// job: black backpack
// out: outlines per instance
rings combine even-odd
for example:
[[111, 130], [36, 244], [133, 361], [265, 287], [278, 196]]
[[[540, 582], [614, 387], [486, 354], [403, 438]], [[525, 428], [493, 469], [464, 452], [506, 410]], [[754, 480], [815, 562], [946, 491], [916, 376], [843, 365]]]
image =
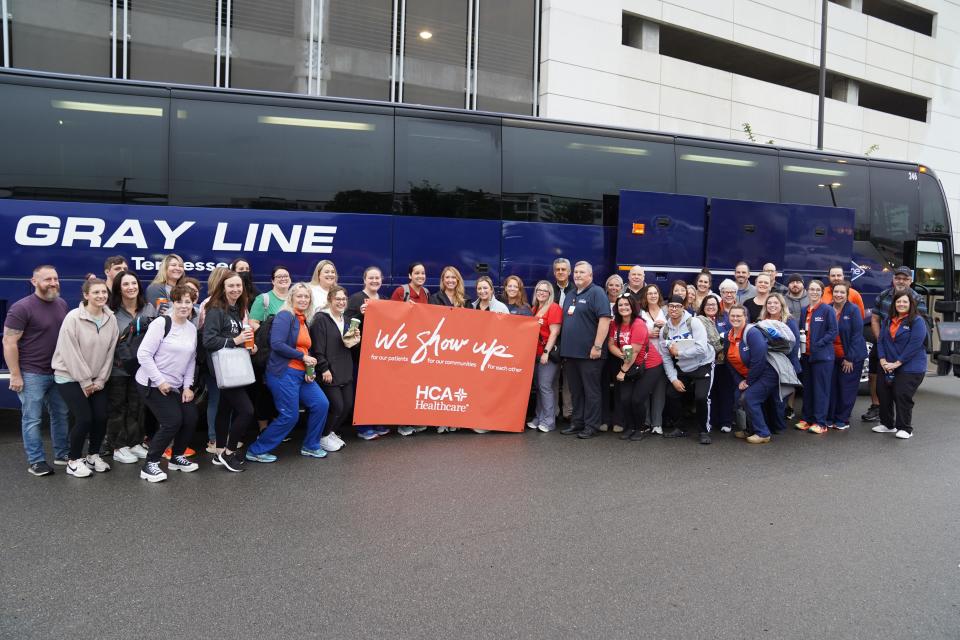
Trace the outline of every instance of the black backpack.
[[[115, 354], [115, 361], [131, 376], [135, 376], [140, 367], [137, 356], [137, 352], [150, 324], [157, 317], [145, 317], [138, 315], [128, 326], [124, 333], [119, 336]], [[163, 319], [165, 323], [163, 338], [167, 336], [171, 330], [172, 320], [171, 316], [163, 315]]]

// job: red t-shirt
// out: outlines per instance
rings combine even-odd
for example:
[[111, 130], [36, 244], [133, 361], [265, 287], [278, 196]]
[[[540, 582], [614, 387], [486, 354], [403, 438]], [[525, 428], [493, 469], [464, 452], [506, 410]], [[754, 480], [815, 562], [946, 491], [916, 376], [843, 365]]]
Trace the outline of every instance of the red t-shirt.
[[[562, 324], [562, 311], [559, 305], [555, 303], [551, 303], [544, 315], [537, 318], [540, 325], [537, 352], [538, 357], [542, 356], [545, 346], [550, 334], [550, 325], [556, 324], [558, 325]], [[535, 316], [538, 312], [538, 308], [534, 308], [533, 312]]]
[[649, 369], [662, 364], [662, 358], [658, 350], [650, 344], [649, 333], [646, 323], [642, 318], [638, 318], [627, 328], [620, 328], [620, 322], [611, 322], [609, 336], [618, 347], [622, 348], [628, 344], [634, 345], [638, 358], [645, 353], [644, 366]]
[[[419, 293], [415, 291], [413, 286], [408, 285], [409, 291], [409, 296], [408, 300], [417, 303], [429, 304], [429, 297], [426, 289], [421, 286]], [[391, 300], [398, 301], [404, 301], [404, 290], [403, 285], [395, 289], [391, 296]]]

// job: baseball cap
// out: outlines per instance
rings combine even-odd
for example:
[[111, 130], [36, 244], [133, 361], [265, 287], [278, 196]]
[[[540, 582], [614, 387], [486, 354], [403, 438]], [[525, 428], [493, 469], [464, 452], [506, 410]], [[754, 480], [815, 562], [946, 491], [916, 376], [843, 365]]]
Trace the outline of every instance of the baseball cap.
[[912, 278], [912, 271], [909, 267], [905, 266], [900, 266], [893, 270], [893, 275], [905, 275]]
[[685, 305], [686, 301], [683, 297], [674, 295], [670, 298], [668, 304], [676, 304]]

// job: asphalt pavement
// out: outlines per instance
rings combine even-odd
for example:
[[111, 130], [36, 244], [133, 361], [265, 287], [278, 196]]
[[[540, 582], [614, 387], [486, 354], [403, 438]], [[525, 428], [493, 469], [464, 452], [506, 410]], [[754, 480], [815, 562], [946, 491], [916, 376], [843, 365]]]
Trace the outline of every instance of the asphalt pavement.
[[960, 378], [927, 378], [917, 396], [914, 438], [903, 442], [855, 421], [851, 431], [818, 436], [792, 430], [764, 446], [750, 446], [727, 435], [716, 435], [712, 446], [652, 437], [636, 444], [608, 435], [585, 441], [552, 434], [422, 434], [364, 442], [352, 439], [344, 450], [319, 461], [300, 457], [296, 440], [279, 448], [280, 461], [233, 475], [202, 460], [200, 470], [153, 486], [138, 479], [139, 466], [115, 464], [112, 472], [87, 478], [29, 476], [15, 421], [0, 422], [0, 638], [457, 638], [580, 638], [735, 639], [960, 638]]

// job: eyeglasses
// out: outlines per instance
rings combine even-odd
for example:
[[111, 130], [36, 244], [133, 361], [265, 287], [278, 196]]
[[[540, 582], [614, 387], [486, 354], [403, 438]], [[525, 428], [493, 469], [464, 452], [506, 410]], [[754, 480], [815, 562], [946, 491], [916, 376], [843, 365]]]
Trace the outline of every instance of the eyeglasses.
[[334, 300], [336, 302], [347, 302], [347, 298], [345, 297], [335, 297]]
[[668, 309], [673, 310], [678, 310], [683, 309], [683, 305], [675, 303], [668, 305]]
[[551, 293], [551, 290], [545, 289], [538, 289], [537, 288], [536, 293]]

